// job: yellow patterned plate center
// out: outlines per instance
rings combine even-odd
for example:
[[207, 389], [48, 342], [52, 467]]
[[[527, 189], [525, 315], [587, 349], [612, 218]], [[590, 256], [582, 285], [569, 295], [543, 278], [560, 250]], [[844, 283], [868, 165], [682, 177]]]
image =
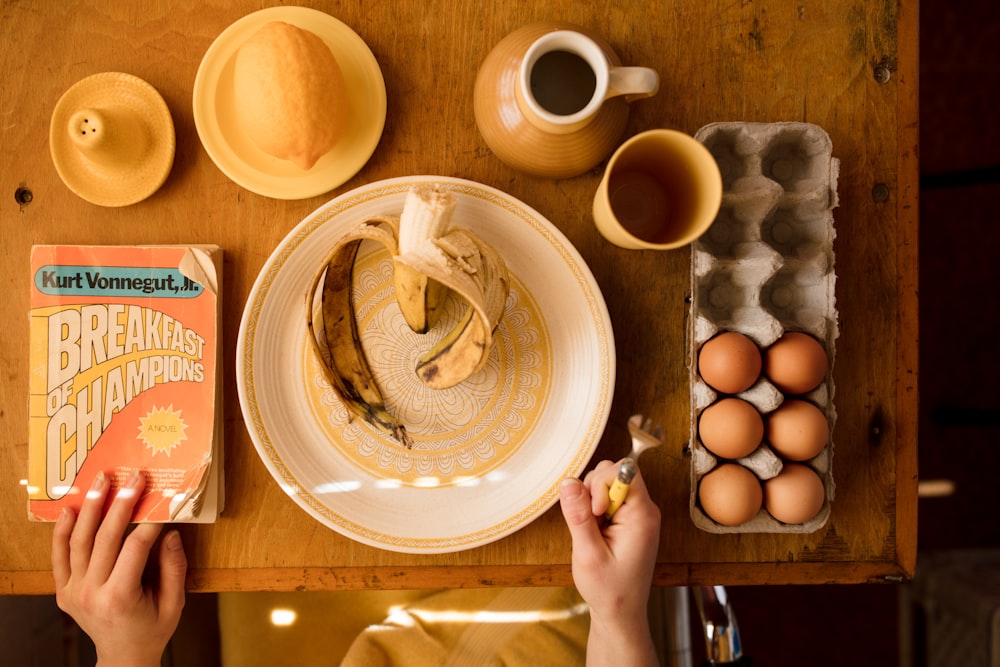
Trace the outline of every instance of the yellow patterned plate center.
[[449, 298], [441, 321], [424, 336], [410, 331], [397, 305], [392, 279], [393, 264], [382, 248], [365, 243], [355, 263], [354, 300], [363, 347], [391, 413], [405, 425], [414, 443], [410, 451], [349, 415], [325, 379], [310, 345], [304, 345], [305, 392], [316, 419], [341, 454], [373, 475], [403, 484], [425, 487], [467, 483], [497, 468], [523, 445], [540, 418], [551, 383], [551, 343], [543, 319], [525, 286], [514, 277], [503, 317], [495, 333], [495, 343], [486, 366], [469, 379], [450, 389], [436, 390], [423, 386], [414, 370], [419, 357], [462, 316], [463, 302]]

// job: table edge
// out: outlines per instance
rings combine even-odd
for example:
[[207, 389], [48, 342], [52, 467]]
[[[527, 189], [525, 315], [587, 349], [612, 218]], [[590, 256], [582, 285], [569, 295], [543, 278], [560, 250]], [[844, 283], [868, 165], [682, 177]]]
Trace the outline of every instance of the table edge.
[[[352, 590], [420, 590], [454, 588], [526, 587], [573, 587], [570, 565], [473, 566], [365, 567], [336, 568], [310, 567], [226, 569], [222, 568], [191, 569], [188, 574], [186, 588], [189, 593], [281, 591], [290, 592]], [[653, 577], [653, 586], [722, 585], [766, 585], [904, 583], [913, 576], [903, 563], [886, 560], [860, 562], [854, 561], [803, 563], [776, 562], [756, 563], [733, 562], [696, 564], [662, 563], [657, 565]], [[51, 571], [41, 571], [0, 572], [0, 595], [50, 595], [55, 592]], [[466, 582], [458, 587], [453, 582], [460, 578]]]
[[897, 60], [898, 64], [897, 131], [897, 168], [898, 172], [897, 221], [897, 320], [896, 493], [895, 536], [896, 558], [907, 578], [912, 578], [916, 569], [917, 545], [919, 383], [919, 204], [919, 0], [902, 0], [898, 6]]

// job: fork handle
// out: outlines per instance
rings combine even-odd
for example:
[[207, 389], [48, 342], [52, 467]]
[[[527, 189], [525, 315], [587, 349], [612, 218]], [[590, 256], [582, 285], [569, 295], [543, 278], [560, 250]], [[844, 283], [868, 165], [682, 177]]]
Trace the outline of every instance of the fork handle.
[[614, 515], [624, 502], [627, 496], [631, 483], [635, 476], [637, 468], [632, 458], [627, 458], [620, 467], [618, 475], [614, 481], [609, 491], [609, 506], [604, 516], [605, 523], [609, 522]]

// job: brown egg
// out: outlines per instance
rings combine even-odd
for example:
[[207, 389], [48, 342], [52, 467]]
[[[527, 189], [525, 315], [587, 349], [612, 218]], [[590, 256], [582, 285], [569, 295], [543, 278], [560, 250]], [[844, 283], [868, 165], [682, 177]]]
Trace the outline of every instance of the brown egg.
[[699, 501], [704, 512], [717, 523], [728, 526], [736, 526], [747, 522], [756, 516], [762, 505], [763, 494], [759, 480], [746, 468], [736, 463], [724, 463], [711, 471], [702, 478], [699, 485]]
[[699, 433], [701, 441], [708, 449], [718, 456], [727, 459], [736, 459], [749, 455], [759, 446], [763, 438], [764, 430], [763, 419], [755, 407], [742, 399], [729, 397], [721, 399], [704, 410], [699, 418]]
[[829, 425], [823, 412], [813, 404], [805, 400], [797, 399], [787, 399], [778, 408], [768, 415], [766, 422], [766, 439], [774, 451], [784, 458], [795, 461], [806, 461], [820, 453], [829, 441]]
[[698, 371], [704, 381], [719, 392], [726, 394], [734, 394], [744, 391], [753, 385], [760, 375], [762, 364], [760, 350], [750, 338], [737, 332], [724, 332], [712, 338], [703, 345], [698, 355]]
[[804, 394], [816, 388], [825, 378], [828, 367], [828, 357], [822, 344], [809, 334], [798, 332], [786, 332], [764, 352], [764, 373], [782, 393], [793, 395]]
[[814, 470], [804, 464], [786, 463], [778, 475], [764, 482], [764, 503], [767, 510], [775, 519], [787, 524], [801, 524], [815, 517], [823, 507], [825, 494], [822, 480]]

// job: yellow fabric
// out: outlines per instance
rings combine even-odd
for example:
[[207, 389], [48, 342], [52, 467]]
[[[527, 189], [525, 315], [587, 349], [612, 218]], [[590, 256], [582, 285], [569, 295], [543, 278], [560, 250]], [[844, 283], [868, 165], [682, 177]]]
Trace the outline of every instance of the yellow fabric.
[[347, 652], [341, 667], [521, 667], [565, 666], [584, 664], [590, 613], [575, 590], [559, 588], [525, 588], [520, 589], [483, 589], [442, 591], [408, 605], [361, 633]]
[[[369, 626], [385, 619], [392, 609], [412, 603], [436, 592], [431, 590], [349, 590], [345, 591], [277, 592], [241, 592], [219, 593], [217, 597], [222, 667], [337, 667], [356, 638]], [[292, 611], [297, 619], [290, 626], [275, 626], [270, 618], [275, 609]]]

